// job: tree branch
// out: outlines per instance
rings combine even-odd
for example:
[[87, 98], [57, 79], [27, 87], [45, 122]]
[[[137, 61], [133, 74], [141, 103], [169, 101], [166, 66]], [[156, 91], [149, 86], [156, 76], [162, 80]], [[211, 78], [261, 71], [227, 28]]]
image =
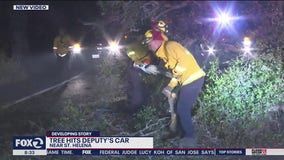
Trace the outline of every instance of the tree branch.
[[[169, 117], [164, 117], [160, 119], [157, 121], [157, 122], [145, 127], [144, 129], [143, 127], [143, 129], [131, 134], [132, 136], [133, 134], [133, 136], [138, 134], [143, 135], [145, 135], [144, 132], [152, 127], [156, 126], [157, 125], [162, 121], [169, 119], [171, 118]], [[164, 125], [161, 127], [159, 128], [162, 128], [166, 126], [167, 125], [169, 125], [167, 124], [165, 125]]]
[[182, 8], [186, 6], [187, 6], [187, 1], [183, 1], [181, 4], [174, 6], [162, 12], [156, 16], [155, 15], [154, 20], [158, 20], [162, 15], [164, 15], [169, 12], [174, 10]]

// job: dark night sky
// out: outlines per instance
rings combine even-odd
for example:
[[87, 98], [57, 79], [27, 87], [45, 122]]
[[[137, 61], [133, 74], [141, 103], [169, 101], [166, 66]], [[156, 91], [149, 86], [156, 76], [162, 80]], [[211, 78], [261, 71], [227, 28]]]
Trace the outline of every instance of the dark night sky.
[[[99, 18], [99, 10], [96, 4], [96, 1], [61, 1], [31, 2], [28, 3], [23, 1], [18, 2], [16, 1], [7, 1], [5, 2], [0, 2], [0, 17], [1, 25], [0, 32], [0, 39], [7, 41], [12, 41], [12, 32], [20, 30], [24, 32], [28, 42], [30, 51], [35, 52], [46, 51], [52, 48], [53, 38], [57, 35], [58, 31], [61, 27], [65, 28], [70, 35], [76, 40], [82, 40], [93, 39], [85, 36], [92, 36], [91, 31], [92, 33], [91, 27], [85, 26], [80, 23], [81, 20], [93, 20]], [[49, 4], [49, 11], [13, 11], [13, 4]], [[10, 18], [14, 16], [15, 18]]]

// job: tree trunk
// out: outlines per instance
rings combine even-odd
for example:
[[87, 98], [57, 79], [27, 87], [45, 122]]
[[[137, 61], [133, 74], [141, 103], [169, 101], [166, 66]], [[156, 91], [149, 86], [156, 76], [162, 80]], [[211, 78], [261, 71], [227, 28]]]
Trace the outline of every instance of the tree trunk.
[[26, 14], [22, 12], [15, 12], [11, 14], [10, 13], [10, 18], [11, 36], [12, 42], [11, 46], [12, 50], [12, 54], [14, 58], [19, 58], [29, 53], [29, 45], [27, 35], [27, 18], [28, 18]]

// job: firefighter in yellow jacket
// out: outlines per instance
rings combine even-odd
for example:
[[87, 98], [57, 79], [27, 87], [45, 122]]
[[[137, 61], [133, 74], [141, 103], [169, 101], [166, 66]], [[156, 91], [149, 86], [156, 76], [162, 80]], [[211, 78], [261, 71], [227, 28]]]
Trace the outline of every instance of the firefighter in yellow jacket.
[[72, 42], [70, 36], [66, 34], [65, 30], [61, 29], [59, 31], [59, 35], [55, 37], [53, 44], [53, 50], [54, 54], [55, 54], [60, 57], [63, 57], [70, 54], [70, 48], [69, 48], [72, 44]]
[[165, 68], [166, 68], [172, 71], [173, 77], [167, 86], [163, 89], [162, 93], [167, 96], [171, 96], [173, 90], [177, 85], [181, 86], [179, 91], [177, 105], [177, 113], [179, 117], [181, 126], [184, 132], [184, 136], [181, 140], [180, 147], [191, 147], [195, 145], [195, 135], [193, 126], [191, 118], [191, 111], [194, 104], [200, 92], [204, 82], [205, 72], [200, 67], [195, 59], [191, 53], [179, 43], [174, 41], [165, 41], [162, 36], [161, 32], [152, 30], [148, 30], [145, 34], [145, 38], [144, 43], [147, 44], [148, 48], [155, 53], [155, 55], [161, 59], [165, 62]]

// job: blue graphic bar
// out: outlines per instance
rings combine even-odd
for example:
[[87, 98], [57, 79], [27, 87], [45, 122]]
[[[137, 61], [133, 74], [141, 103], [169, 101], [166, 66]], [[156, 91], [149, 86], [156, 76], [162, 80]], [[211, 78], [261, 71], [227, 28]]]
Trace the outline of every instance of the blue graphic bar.
[[46, 138], [42, 136], [14, 136], [13, 139], [13, 149], [20, 149], [20, 150], [24, 149], [31, 150], [29, 149], [35, 150], [39, 150], [46, 149]]
[[216, 155], [224, 155], [228, 156], [235, 155], [246, 155], [246, 149], [216, 149]]

